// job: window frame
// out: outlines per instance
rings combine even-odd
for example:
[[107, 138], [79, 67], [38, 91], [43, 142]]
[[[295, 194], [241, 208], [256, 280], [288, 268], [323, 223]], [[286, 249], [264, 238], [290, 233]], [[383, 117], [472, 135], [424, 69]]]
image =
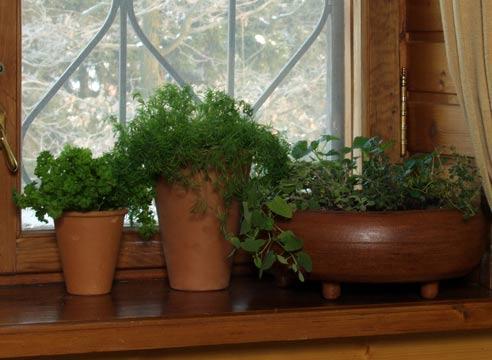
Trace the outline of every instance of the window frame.
[[[398, 29], [400, 0], [392, 0], [389, 7], [386, 0], [372, 0], [368, 2], [361, 0], [345, 0], [345, 137], [347, 145], [355, 135], [387, 135], [379, 131], [388, 127], [398, 130], [398, 82], [392, 83], [399, 73]], [[14, 175], [10, 173], [4, 161], [4, 155], [0, 154], [0, 257], [0, 284], [37, 283], [62, 280], [60, 261], [54, 231], [21, 231], [20, 212], [12, 202], [11, 193], [13, 188], [20, 189], [20, 172]], [[7, 108], [8, 136], [15, 154], [20, 156], [21, 118], [20, 102], [21, 98], [21, 1], [5, 0], [0, 2], [0, 20], [4, 19], [8, 21], [0, 21], [0, 61], [6, 65], [6, 72], [0, 76], [0, 106]], [[141, 240], [133, 229], [126, 229], [123, 236], [116, 274], [116, 279], [126, 279], [148, 277], [164, 277], [166, 273], [159, 236], [147, 241]], [[240, 255], [236, 260], [234, 273], [247, 271], [248, 258]], [[397, 29], [394, 21], [387, 21], [396, 16]], [[382, 108], [379, 103], [382, 99], [386, 102]], [[390, 66], [381, 68], [381, 62]], [[386, 5], [387, 11], [381, 11]], [[381, 19], [381, 14], [388, 19]]]

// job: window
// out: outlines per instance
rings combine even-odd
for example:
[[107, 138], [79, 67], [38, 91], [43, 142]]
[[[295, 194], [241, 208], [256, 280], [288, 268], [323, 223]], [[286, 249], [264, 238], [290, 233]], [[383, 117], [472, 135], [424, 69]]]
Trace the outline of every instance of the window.
[[[136, 105], [132, 98], [133, 91], [148, 94], [161, 83], [171, 81], [191, 84], [197, 93], [207, 87], [221, 88], [253, 104], [259, 121], [270, 124], [292, 141], [304, 138], [315, 138], [324, 133], [343, 135], [344, 111], [344, 0], [260, 0], [151, 1], [147, 0], [97, 1], [77, 1], [23, 0], [22, 5], [22, 107], [24, 120], [22, 126], [22, 158], [24, 183], [32, 178], [37, 154], [43, 150], [58, 152], [65, 143], [89, 147], [98, 155], [112, 147], [111, 125], [104, 119], [110, 114], [118, 114], [123, 122], [131, 119]], [[23, 230], [44, 227], [28, 209], [22, 213]]]
[[[361, 72], [354, 69], [363, 62], [361, 36], [363, 32], [364, 3], [357, 0], [229, 0], [211, 1], [91, 0], [63, 2], [51, 0], [0, 1], [0, 60], [5, 70], [0, 75], [0, 106], [5, 109], [7, 120], [7, 137], [15, 153], [22, 161], [23, 170], [13, 175], [6, 167], [4, 154], [0, 155], [0, 274], [16, 274], [0, 278], [11, 283], [60, 280], [60, 265], [54, 232], [49, 228], [38, 228], [39, 224], [16, 210], [11, 198], [12, 188], [20, 188], [31, 178], [37, 154], [44, 149], [58, 152], [64, 142], [87, 146], [99, 153], [110, 148], [113, 141], [109, 125], [103, 121], [108, 114], [127, 114], [121, 118], [131, 120], [135, 106], [131, 94], [137, 90], [146, 95], [161, 82], [177, 80], [148, 49], [133, 27], [136, 23], [156, 50], [185, 83], [190, 83], [198, 94], [205, 87], [212, 86], [225, 89], [236, 96], [257, 104], [257, 119], [275, 126], [292, 141], [305, 137], [314, 137], [322, 133], [339, 133], [350, 139], [360, 126], [352, 126], [352, 117], [359, 117], [362, 107], [362, 81], [352, 81]], [[145, 243], [129, 228], [124, 234], [118, 265], [117, 278], [164, 275], [160, 241], [158, 237]], [[59, 84], [54, 84], [103, 26], [108, 17], [107, 31], [66, 78]], [[392, 89], [367, 87], [382, 98]], [[126, 91], [120, 93], [121, 70], [126, 74]], [[369, 39], [382, 45], [394, 43], [378, 41], [379, 36], [387, 36], [387, 30]], [[122, 31], [121, 8], [126, 12], [126, 32]], [[120, 62], [120, 50], [124, 48], [127, 62]], [[127, 34], [125, 47], [120, 47], [121, 34]], [[370, 73], [375, 80], [381, 78], [377, 70]], [[295, 56], [302, 46], [303, 56]]]

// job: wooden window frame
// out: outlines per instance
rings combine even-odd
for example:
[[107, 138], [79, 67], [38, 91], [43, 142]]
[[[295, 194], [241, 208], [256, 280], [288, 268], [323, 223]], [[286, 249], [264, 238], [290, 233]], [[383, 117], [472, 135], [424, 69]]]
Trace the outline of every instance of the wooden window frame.
[[[346, 140], [348, 144], [354, 135], [378, 135], [388, 139], [399, 140], [398, 116], [399, 112], [398, 80], [399, 68], [399, 22], [400, 0], [347, 0], [346, 5], [346, 42], [352, 45], [346, 47], [345, 57], [349, 60], [345, 77], [346, 91]], [[20, 212], [13, 203], [11, 197], [12, 189], [20, 189], [20, 176], [9, 173], [2, 153], [0, 156], [0, 284], [37, 283], [62, 281], [60, 261], [55, 236], [53, 231], [25, 232], [21, 231]], [[5, 108], [7, 115], [7, 129], [9, 140], [16, 155], [20, 156], [21, 82], [21, 1], [5, 0], [0, 2], [0, 61], [5, 64], [6, 71], [0, 75], [0, 105]], [[116, 277], [120, 279], [147, 277], [164, 277], [166, 273], [159, 235], [148, 241], [140, 240], [134, 230], [124, 231]], [[248, 257], [239, 257], [236, 262], [235, 272], [244, 272], [247, 267]], [[398, 159], [398, 149], [390, 155], [394, 159]]]

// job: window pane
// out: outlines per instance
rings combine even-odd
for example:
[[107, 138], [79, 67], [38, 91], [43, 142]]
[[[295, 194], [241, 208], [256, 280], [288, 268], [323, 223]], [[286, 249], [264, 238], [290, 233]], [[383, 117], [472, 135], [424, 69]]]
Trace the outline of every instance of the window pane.
[[[32, 180], [36, 156], [44, 149], [58, 153], [66, 143], [89, 147], [98, 155], [110, 149], [114, 141], [110, 125], [105, 120], [109, 114], [118, 114], [119, 104], [118, 76], [120, 37], [120, 19], [118, 13], [108, 33], [48, 103], [26, 130], [22, 145], [23, 181]], [[292, 141], [315, 138], [324, 133], [337, 133], [343, 136], [343, 0], [327, 0], [330, 4], [330, 15], [319, 36], [296, 65], [269, 97], [257, 113], [258, 121], [270, 124]], [[134, 0], [136, 20], [151, 42], [187, 83], [191, 84], [198, 92], [208, 87], [225, 89], [228, 79], [227, 67], [228, 49], [228, 0], [190, 0], [176, 1]], [[317, 26], [325, 4], [325, 0], [237, 0], [235, 35], [235, 95], [254, 104]], [[23, 24], [22, 103], [23, 113], [25, 118], [64, 71], [102, 26], [111, 8], [111, 0], [23, 0], [22, 11]], [[175, 81], [145, 47], [128, 22], [127, 71], [127, 120], [132, 118], [136, 105], [131, 96], [136, 90], [146, 96], [161, 83]], [[30, 211], [23, 211], [23, 229], [29, 229], [41, 226]]]

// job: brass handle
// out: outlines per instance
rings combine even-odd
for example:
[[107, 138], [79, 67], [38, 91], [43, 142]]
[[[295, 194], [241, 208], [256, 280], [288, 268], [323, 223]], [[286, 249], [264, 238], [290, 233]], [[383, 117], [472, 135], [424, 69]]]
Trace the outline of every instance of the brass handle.
[[5, 150], [8, 168], [12, 173], [16, 173], [18, 170], [18, 163], [14, 154], [8, 142], [6, 135], [6, 115], [4, 111], [0, 109], [0, 149]]

